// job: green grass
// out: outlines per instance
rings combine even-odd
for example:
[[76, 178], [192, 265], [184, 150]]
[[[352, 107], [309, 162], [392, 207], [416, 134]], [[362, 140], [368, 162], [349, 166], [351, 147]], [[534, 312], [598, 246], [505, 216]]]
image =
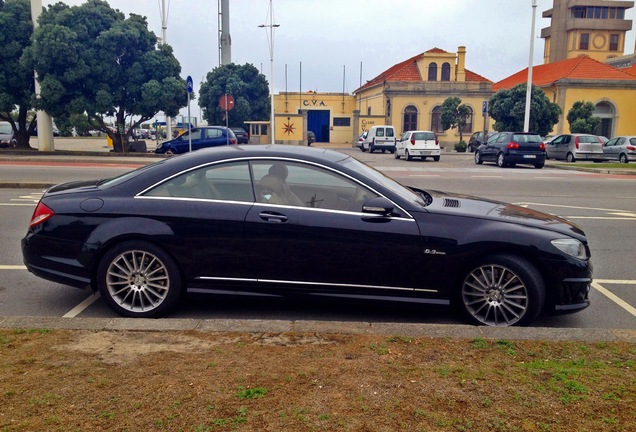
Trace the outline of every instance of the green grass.
[[636, 170], [636, 163], [629, 163], [625, 164], [617, 163], [585, 163], [578, 162], [574, 163], [560, 163], [554, 165], [560, 166], [578, 168], [592, 168], [615, 169], [621, 169]]

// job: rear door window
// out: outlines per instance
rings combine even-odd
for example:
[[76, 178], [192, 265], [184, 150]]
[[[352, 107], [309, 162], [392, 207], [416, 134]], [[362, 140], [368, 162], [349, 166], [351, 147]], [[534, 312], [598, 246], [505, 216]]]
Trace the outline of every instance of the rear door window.
[[386, 136], [389, 137], [394, 137], [394, 132], [393, 128], [386, 128]]
[[384, 137], [384, 128], [377, 128], [376, 131], [376, 137]]

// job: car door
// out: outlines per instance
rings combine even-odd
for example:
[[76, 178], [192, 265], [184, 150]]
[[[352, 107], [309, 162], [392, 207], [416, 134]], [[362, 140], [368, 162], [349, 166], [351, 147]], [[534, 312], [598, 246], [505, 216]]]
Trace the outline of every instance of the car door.
[[257, 202], [246, 216], [246, 238], [250, 259], [257, 271], [259, 280], [294, 290], [325, 290], [334, 292], [353, 291], [360, 294], [378, 294], [382, 291], [409, 290], [421, 284], [421, 266], [405, 266], [405, 260], [422, 255], [422, 245], [417, 222], [402, 211], [391, 218], [362, 213], [363, 202], [379, 195], [347, 177], [323, 167], [299, 162], [283, 161], [288, 173], [287, 183], [291, 191], [301, 199], [302, 205], [281, 202], [259, 182], [271, 174], [274, 161], [252, 162]]
[[407, 145], [410, 140], [410, 138], [411, 132], [405, 132], [400, 138], [400, 139], [396, 145], [396, 150], [399, 156], [404, 156], [404, 149]]
[[620, 138], [614, 138], [603, 144], [603, 150], [604, 158], [607, 159], [612, 160], [616, 160], [618, 157], [618, 147], [617, 143], [619, 139]]
[[547, 152], [549, 157], [553, 159], [564, 159], [565, 154], [564, 151], [564, 147], [566, 147], [565, 140], [568, 135], [561, 135], [556, 138], [550, 143], [547, 146]]

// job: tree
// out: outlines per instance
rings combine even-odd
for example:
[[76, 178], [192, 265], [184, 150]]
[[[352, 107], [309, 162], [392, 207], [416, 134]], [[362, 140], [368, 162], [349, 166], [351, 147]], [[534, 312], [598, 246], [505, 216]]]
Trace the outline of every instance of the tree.
[[471, 109], [467, 105], [461, 104], [461, 99], [457, 97], [448, 97], [443, 103], [441, 109], [441, 118], [440, 116], [441, 125], [444, 131], [453, 128], [457, 128], [460, 135], [460, 142], [463, 142], [463, 128], [467, 125], [467, 120], [471, 114]]
[[597, 117], [593, 117], [594, 105], [590, 102], [576, 101], [566, 116], [570, 126], [570, 131], [573, 133], [586, 133], [593, 134], [601, 123], [601, 119]]
[[35, 117], [30, 110], [33, 106], [33, 99], [35, 88], [33, 69], [28, 62], [23, 59], [23, 53], [30, 48], [33, 31], [33, 27], [29, 0], [8, 0], [4, 2], [0, 1], [0, 56], [1, 60], [0, 65], [0, 120], [6, 121], [11, 124], [17, 141], [17, 148], [28, 149], [30, 136], [35, 126]]
[[[525, 115], [526, 95], [527, 84], [520, 84], [510, 89], [501, 90], [491, 97], [488, 110], [489, 115], [496, 121], [494, 127], [495, 131], [523, 131]], [[557, 104], [550, 102], [543, 90], [533, 84], [531, 92], [531, 98], [529, 131], [544, 136], [550, 132], [558, 121], [561, 110]]]
[[209, 124], [225, 124], [224, 112], [219, 106], [220, 97], [226, 93], [232, 96], [235, 101], [234, 108], [228, 112], [229, 116], [228, 125], [240, 127], [248, 120], [265, 120], [269, 119], [271, 103], [270, 104], [268, 81], [252, 64], [238, 65], [232, 64], [219, 66], [207, 74], [206, 81], [201, 85], [198, 103], [203, 110], [203, 115]]
[[[79, 6], [70, 7], [62, 3], [53, 4], [41, 15], [40, 25], [35, 34], [33, 60], [41, 85], [41, 97], [38, 101], [39, 106], [55, 117], [70, 118], [72, 114], [86, 114], [93, 128], [104, 131], [113, 141], [115, 151], [125, 152], [133, 129], [162, 111], [169, 116], [176, 116], [180, 108], [186, 105], [187, 93], [185, 80], [180, 77], [181, 68], [169, 45], [157, 44], [157, 37], [150, 31], [145, 17], [133, 14], [126, 18], [123, 13], [112, 9], [105, 0], [91, 0]], [[108, 128], [106, 117], [114, 117], [114, 128]]]

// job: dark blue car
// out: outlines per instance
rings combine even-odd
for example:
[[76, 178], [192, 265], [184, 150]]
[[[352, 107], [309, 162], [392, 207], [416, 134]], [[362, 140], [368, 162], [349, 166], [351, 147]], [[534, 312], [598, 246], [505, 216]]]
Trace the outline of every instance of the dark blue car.
[[222, 126], [210, 126], [208, 127], [200, 127], [192, 128], [190, 132], [187, 131], [173, 140], [166, 141], [160, 144], [155, 150], [155, 154], [179, 154], [188, 152], [190, 148], [190, 142], [191, 140], [192, 151], [203, 148], [237, 144], [237, 139], [232, 130]]

